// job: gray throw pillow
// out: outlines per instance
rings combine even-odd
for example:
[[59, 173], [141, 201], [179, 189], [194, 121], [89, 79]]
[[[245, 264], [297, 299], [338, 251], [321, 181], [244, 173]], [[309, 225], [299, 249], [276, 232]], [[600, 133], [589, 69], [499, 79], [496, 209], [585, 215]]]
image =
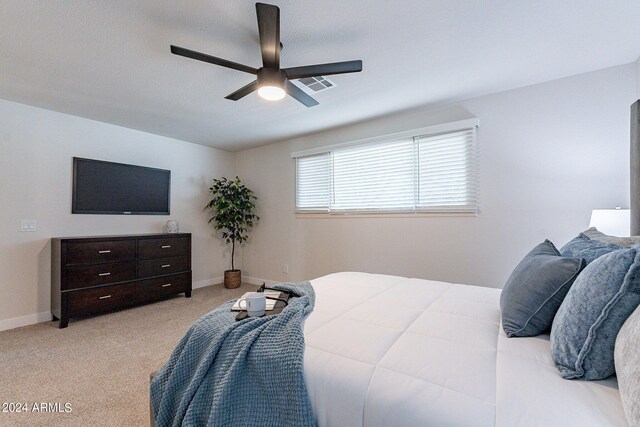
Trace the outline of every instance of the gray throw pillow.
[[573, 282], [585, 265], [585, 260], [577, 258], [563, 257], [549, 240], [545, 240], [526, 255], [516, 267], [507, 281], [501, 293], [500, 302], [503, 328], [508, 337], [520, 337], [535, 336], [548, 331], [551, 326], [556, 313]]
[[565, 298], [554, 319], [551, 334], [551, 349], [552, 357], [563, 378], [592, 380], [603, 379], [615, 373], [614, 358], [614, 347], [617, 334], [625, 321], [640, 303], [640, 246], [611, 252], [597, 259], [587, 266], [579, 276]]
[[640, 342], [640, 306], [634, 312], [626, 321], [620, 331], [616, 339], [615, 348], [615, 365], [619, 388], [624, 410], [630, 426], [640, 426], [640, 379], [640, 352], [638, 347]]
[[608, 235], [599, 231], [596, 227], [591, 227], [583, 232], [582, 234], [590, 238], [590, 239], [605, 243], [617, 245], [625, 248], [640, 244], [640, 236], [636, 236], [620, 237]]
[[578, 236], [563, 246], [560, 250], [562, 256], [565, 256], [579, 258], [585, 258], [587, 265], [601, 256], [616, 250], [621, 249], [621, 246], [609, 243], [605, 243], [591, 239], [582, 232]]

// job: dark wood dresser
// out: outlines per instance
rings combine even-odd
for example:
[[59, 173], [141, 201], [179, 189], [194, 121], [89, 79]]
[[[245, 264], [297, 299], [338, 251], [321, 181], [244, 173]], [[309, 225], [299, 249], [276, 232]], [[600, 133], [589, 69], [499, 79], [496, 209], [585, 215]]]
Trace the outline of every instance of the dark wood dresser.
[[157, 234], [56, 238], [52, 238], [51, 295], [51, 309], [54, 320], [59, 320], [59, 328], [66, 327], [71, 317], [92, 315], [113, 310], [132, 305], [146, 303], [179, 293], [185, 293], [187, 298], [191, 296], [192, 286], [191, 257], [191, 233], [177, 233], [175, 234]]

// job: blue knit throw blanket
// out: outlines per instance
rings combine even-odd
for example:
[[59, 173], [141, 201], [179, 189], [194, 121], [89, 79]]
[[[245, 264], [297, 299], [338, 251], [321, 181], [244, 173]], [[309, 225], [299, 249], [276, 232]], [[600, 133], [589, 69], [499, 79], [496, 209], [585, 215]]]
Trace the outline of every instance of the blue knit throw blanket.
[[315, 420], [303, 377], [304, 340], [302, 322], [305, 316], [312, 311], [315, 301], [315, 294], [310, 282], [278, 284], [275, 288], [291, 291], [300, 296], [292, 299], [280, 314], [235, 321], [236, 312], [229, 311], [234, 301], [230, 301], [200, 318], [188, 331], [174, 350], [169, 360], [151, 382], [151, 400], [156, 426], [315, 426]]

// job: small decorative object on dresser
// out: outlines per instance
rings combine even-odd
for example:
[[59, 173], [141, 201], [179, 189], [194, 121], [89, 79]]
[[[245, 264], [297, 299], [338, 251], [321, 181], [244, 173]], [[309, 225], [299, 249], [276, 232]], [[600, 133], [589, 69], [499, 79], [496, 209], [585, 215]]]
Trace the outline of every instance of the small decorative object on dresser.
[[173, 220], [168, 220], [166, 223], [166, 232], [169, 233], [178, 233], [179, 231], [179, 225], [177, 221]]
[[183, 293], [190, 298], [192, 287], [191, 256], [191, 233], [175, 233], [173, 234], [155, 234], [59, 238], [52, 238], [52, 252], [51, 309], [54, 320], [59, 320], [59, 328], [67, 327], [70, 317], [91, 315], [137, 304], [147, 303], [169, 295]]

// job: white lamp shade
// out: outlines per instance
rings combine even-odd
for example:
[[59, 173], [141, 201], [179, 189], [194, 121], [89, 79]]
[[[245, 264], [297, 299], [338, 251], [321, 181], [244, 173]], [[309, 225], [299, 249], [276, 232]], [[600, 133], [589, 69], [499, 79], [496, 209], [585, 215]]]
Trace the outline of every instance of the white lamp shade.
[[601, 232], [609, 235], [626, 237], [630, 235], [630, 209], [596, 209], [592, 211], [589, 227], [596, 227]]

